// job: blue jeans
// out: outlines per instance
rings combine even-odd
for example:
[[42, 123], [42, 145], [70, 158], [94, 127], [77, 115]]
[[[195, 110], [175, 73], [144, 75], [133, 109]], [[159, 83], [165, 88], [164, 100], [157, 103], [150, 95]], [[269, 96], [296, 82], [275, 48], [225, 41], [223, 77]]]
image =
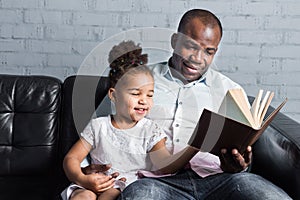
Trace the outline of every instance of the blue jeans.
[[245, 200], [249, 199], [256, 200], [262, 199], [263, 200], [280, 200], [291, 199], [283, 190], [274, 185], [270, 182], [257, 175], [245, 172], [232, 174], [228, 173], [224, 173], [210, 176], [203, 178], [199, 177], [196, 173], [191, 170], [180, 171], [176, 176], [157, 178], [143, 178], [129, 185], [121, 194], [118, 199], [121, 200], [177, 200], [198, 200], [202, 199], [213, 200], [228, 199], [232, 200], [236, 199], [241, 200]]

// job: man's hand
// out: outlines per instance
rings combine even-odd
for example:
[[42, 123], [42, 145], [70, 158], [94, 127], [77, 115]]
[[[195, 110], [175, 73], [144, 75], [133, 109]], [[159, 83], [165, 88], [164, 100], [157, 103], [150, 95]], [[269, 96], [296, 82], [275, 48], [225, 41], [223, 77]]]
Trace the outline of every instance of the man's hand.
[[230, 152], [227, 151], [227, 149], [222, 149], [221, 152], [220, 160], [221, 162], [221, 169], [225, 172], [233, 173], [242, 171], [243, 170], [244, 170], [251, 164], [252, 160], [252, 150], [251, 146], [248, 146], [243, 156], [238, 151], [237, 149], [234, 149]]

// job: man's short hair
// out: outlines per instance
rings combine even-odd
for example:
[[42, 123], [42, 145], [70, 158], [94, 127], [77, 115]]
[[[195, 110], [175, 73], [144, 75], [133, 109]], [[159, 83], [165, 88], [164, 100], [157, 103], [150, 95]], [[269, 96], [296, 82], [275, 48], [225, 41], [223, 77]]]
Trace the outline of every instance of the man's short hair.
[[222, 37], [222, 31], [223, 33], [222, 25], [219, 19], [211, 12], [207, 10], [201, 9], [194, 9], [187, 11], [182, 17], [179, 23], [179, 25], [177, 31], [181, 33], [185, 33], [186, 30], [186, 26], [191, 20], [196, 18], [200, 20], [204, 25], [213, 27], [218, 26], [220, 30], [220, 37]]

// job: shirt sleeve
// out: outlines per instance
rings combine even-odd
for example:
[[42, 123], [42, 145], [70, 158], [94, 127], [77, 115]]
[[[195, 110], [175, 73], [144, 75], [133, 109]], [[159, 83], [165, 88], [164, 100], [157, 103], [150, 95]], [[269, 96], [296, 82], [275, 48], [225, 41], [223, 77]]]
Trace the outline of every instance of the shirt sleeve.
[[147, 148], [147, 152], [148, 152], [160, 141], [165, 138], [167, 138], [167, 136], [163, 131], [158, 125], [159, 124], [157, 124], [153, 122], [150, 129], [151, 137], [149, 139]]
[[92, 119], [80, 134], [80, 136], [86, 140], [92, 147], [93, 148], [95, 148], [95, 126], [94, 128], [95, 121], [93, 120]]

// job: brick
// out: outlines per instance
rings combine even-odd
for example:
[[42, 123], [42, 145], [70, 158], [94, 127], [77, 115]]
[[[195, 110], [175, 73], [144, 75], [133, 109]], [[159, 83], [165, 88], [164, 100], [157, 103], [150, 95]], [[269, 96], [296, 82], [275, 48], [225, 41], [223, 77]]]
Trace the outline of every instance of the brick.
[[260, 48], [262, 48], [258, 45], [246, 45], [228, 44], [223, 44], [219, 46], [218, 54], [219, 56], [230, 57], [248, 57], [249, 59], [254, 58], [258, 58], [260, 54]]
[[38, 24], [36, 23], [45, 24], [62, 24], [62, 13], [59, 11], [54, 11], [36, 10], [25, 10], [24, 13], [24, 19], [25, 23], [33, 23]]
[[167, 23], [167, 21], [166, 14], [161, 14], [157, 13], [145, 14], [147, 15], [140, 13], [131, 13], [130, 15], [131, 21], [131, 25], [133, 25], [135, 27], [164, 27]]
[[167, 51], [159, 49], [151, 48], [146, 48], [143, 52], [147, 54], [148, 54], [148, 64], [153, 64], [155, 63], [168, 61], [168, 60], [172, 54], [172, 52], [171, 51]]
[[262, 49], [262, 56], [264, 57], [281, 58], [299, 58], [300, 46], [288, 45], [275, 45], [269, 46], [269, 45], [267, 46], [263, 46]]
[[170, 10], [169, 7], [169, 1], [153, 0], [151, 1], [132, 1], [132, 7], [133, 8], [129, 8], [129, 12], [130, 10], [131, 9], [134, 11], [143, 12], [141, 13], [154, 12], [158, 12], [160, 13], [167, 12]]
[[45, 2], [45, 8], [47, 9], [64, 10], [68, 11], [69, 10], [76, 11], [74, 10], [80, 11], [89, 9], [88, 8], [88, 4], [86, 4], [86, 1], [80, 0], [73, 0], [72, 2], [68, 1], [56, 0], [44, 0]]
[[54, 41], [36, 40], [26, 40], [25, 46], [26, 50], [30, 52], [41, 53], [55, 53], [70, 54], [71, 52], [71, 42], [65, 41]]
[[104, 28], [103, 29], [103, 39], [106, 39], [114, 36], [115, 35], [122, 33], [124, 30], [123, 31], [121, 27], [106, 27]]
[[26, 75], [40, 75], [42, 74], [52, 76], [57, 78], [61, 80], [62, 82], [67, 76], [71, 75], [73, 75], [76, 74], [69, 69], [71, 68], [63, 67], [50, 67], [46, 68], [40, 67], [25, 67], [27, 68], [23, 68], [23, 74]]
[[[214, 13], [219, 17], [231, 15], [239, 14], [241, 11], [241, 3], [232, 3], [232, 1], [211, 1], [209, 0], [204, 2], [200, 2], [196, 0], [192, 0], [189, 5], [191, 9], [192, 8], [202, 8], [207, 9]], [[185, 9], [180, 9], [184, 11]]]
[[247, 58], [240, 58], [240, 57], [233, 59], [230, 57], [226, 57], [224, 58], [219, 58], [218, 61], [215, 61], [216, 65], [219, 68], [232, 72], [236, 72], [239, 74], [255, 72], [264, 73], [277, 72], [281, 71], [281, 61], [278, 59], [272, 59], [264, 58], [260, 60], [257, 59], [259, 58], [251, 58], [253, 59]]
[[88, 55], [97, 45], [99, 43], [95, 42], [81, 41], [77, 41], [72, 43], [72, 50], [73, 54], [76, 54], [84, 56]]
[[22, 9], [27, 8], [43, 8], [44, 6], [44, 0], [1, 0], [1, 4], [0, 4], [2, 8], [18, 8]]
[[43, 54], [36, 53], [20, 52], [15, 52], [11, 53], [12, 52], [8, 53], [2, 53], [1, 52], [0, 57], [5, 57], [5, 62], [7, 66], [15, 66], [19, 67], [34, 66], [45, 66], [46, 62], [46, 56]]
[[285, 37], [285, 43], [288, 44], [298, 44], [299, 46], [300, 42], [300, 32], [290, 31], [291, 32], [286, 32]]
[[300, 14], [300, 5], [298, 1], [294, 1], [296, 2], [283, 3], [282, 6], [282, 15], [285, 16], [299, 16]]
[[287, 72], [284, 72], [280, 73], [275, 73], [266, 75], [262, 77], [263, 82], [266, 83], [276, 85], [283, 85], [283, 84], [287, 86], [300, 86], [300, 82], [299, 78], [300, 76], [300, 72], [291, 72], [293, 73]]
[[47, 25], [45, 29], [45, 38], [49, 39], [64, 40], [71, 40], [92, 41], [98, 41], [103, 39], [104, 37], [104, 29], [100, 27], [82, 26], [78, 26], [60, 25], [62, 26], [54, 25]]
[[285, 87], [286, 92], [286, 96], [287, 96], [289, 100], [300, 100], [300, 92], [295, 92], [299, 90], [299, 86], [288, 86], [290, 87]]
[[223, 24], [224, 30], [230, 29], [235, 30], [246, 30], [253, 29], [255, 30], [262, 29], [264, 28], [265, 20], [263, 17], [251, 16], [225, 16], [221, 19]]
[[291, 59], [284, 59], [282, 62], [282, 70], [286, 72], [299, 72], [300, 70], [299, 65], [300, 67], [300, 61], [298, 58], [297, 60]]
[[[161, 5], [165, 5], [166, 6], [162, 8], [164, 8], [163, 13], [177, 13], [181, 14], [183, 10], [188, 10], [190, 6], [189, 1], [183, 1], [177, 0], [179, 1], [174, 1], [171, 3], [167, 1], [167, 3]], [[158, 3], [159, 5], [162, 3]], [[181, 12], [178, 12], [179, 11]]]
[[141, 3], [146, 3], [146, 1], [142, 1], [126, 0], [95, 0], [94, 4], [95, 8], [93, 8], [97, 11], [111, 11], [120, 12], [120, 11], [124, 12], [128, 12], [130, 11], [140, 9], [135, 7]]
[[291, 30], [300, 30], [300, 16], [289, 16], [279, 17], [273, 16], [271, 17], [266, 17], [265, 23], [265, 27], [266, 29], [275, 30], [286, 30], [284, 31]]
[[294, 116], [293, 115], [292, 113], [297, 114], [299, 117], [300, 115], [300, 113], [296, 111], [295, 113], [295, 108], [299, 108], [300, 106], [300, 105], [299, 101], [293, 100], [289, 100], [287, 104], [282, 108], [285, 113], [289, 113], [290, 116]]
[[0, 39], [0, 51], [5, 52], [6, 52], [23, 51], [24, 49], [24, 41], [22, 40], [3, 39]]
[[110, 13], [93, 13], [79, 12], [75, 12], [74, 15], [73, 24], [76, 25], [81, 25], [100, 26], [116, 26], [118, 23], [118, 14]]
[[28, 25], [22, 24], [21, 24], [13, 27], [13, 33], [12, 37], [15, 39], [42, 39], [44, 36], [44, 28], [42, 25], [26, 24]]
[[152, 42], [150, 41], [159, 42], [166, 42], [170, 43], [172, 34], [174, 34], [175, 33], [173, 29], [164, 28], [154, 27], [146, 27], [148, 28], [143, 28], [139, 29], [141, 30], [142, 39], [143, 41], [147, 41]]
[[1, 9], [0, 16], [0, 23], [4, 23], [17, 24], [22, 23], [23, 17], [23, 15], [21, 11], [19, 10], [15, 10]]
[[248, 84], [250, 85], [254, 85], [258, 82], [256, 80], [253, 76], [253, 74], [246, 74], [230, 73], [225, 73], [225, 72], [223, 73], [234, 81], [238, 83]]
[[51, 67], [68, 67], [76, 69], [79, 68], [79, 67], [81, 63], [84, 59], [84, 56], [78, 55], [71, 55], [53, 54], [48, 54], [47, 56], [48, 62], [48, 66]]
[[22, 75], [23, 73], [23, 68], [19, 67], [9, 66], [4, 66], [6, 67], [1, 66], [1, 62], [0, 65], [0, 71], [4, 71], [6, 72], [1, 74], [19, 75]]
[[223, 33], [222, 39], [221, 42], [224, 43], [236, 43], [237, 41], [237, 31], [224, 30]]
[[9, 24], [1, 24], [0, 27], [0, 38], [6, 38], [4, 39], [8, 38], [12, 38], [13, 32], [12, 34], [13, 30], [12, 32], [13, 28], [13, 25]]
[[253, 44], [260, 43], [277, 44], [281, 44], [283, 41], [283, 32], [279, 31], [239, 31], [238, 33], [238, 37], [237, 42], [240, 43], [255, 43]]
[[256, 16], [261, 15], [265, 16], [266, 15], [272, 15], [272, 16], [276, 15], [280, 15], [282, 11], [281, 5], [282, 4], [277, 2], [271, 1], [252, 1], [244, 3], [240, 3], [240, 8], [241, 6], [240, 13], [238, 14], [247, 15], [252, 15]]
[[177, 30], [177, 29], [179, 22], [181, 15], [182, 17], [182, 12], [181, 14], [168, 13], [166, 16], [166, 24], [165, 28], [170, 28], [174, 30], [175, 33]]
[[[0, 52], [0, 66], [4, 67], [3, 66], [7, 67], [8, 65], [8, 61], [7, 54], [6, 52]], [[14, 67], [10, 65], [9, 65], [9, 66]], [[5, 68], [1, 68], [3, 69]], [[6, 74], [6, 71], [5, 72]]]

